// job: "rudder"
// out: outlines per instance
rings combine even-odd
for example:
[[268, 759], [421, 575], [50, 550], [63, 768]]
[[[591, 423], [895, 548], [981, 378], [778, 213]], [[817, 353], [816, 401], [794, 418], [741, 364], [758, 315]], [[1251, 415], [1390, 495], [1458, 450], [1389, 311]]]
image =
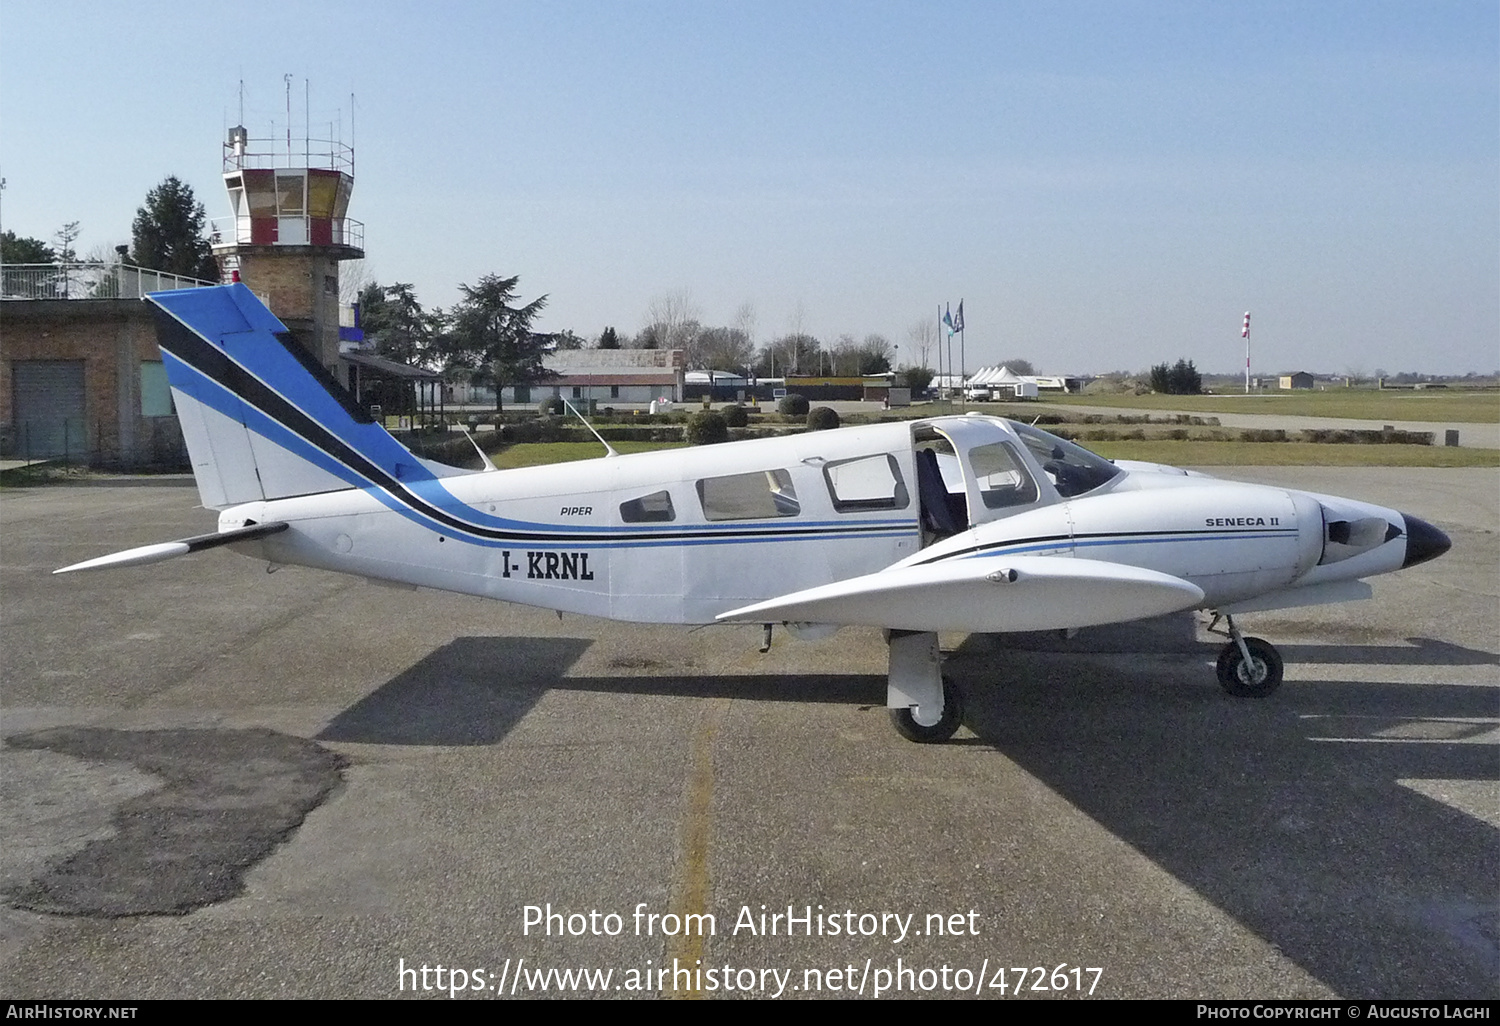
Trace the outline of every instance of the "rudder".
[[402, 481], [431, 480], [439, 469], [418, 459], [362, 411], [349, 393], [304, 350], [288, 330], [243, 284], [154, 293], [147, 297], [156, 307], [159, 342], [203, 504], [215, 510], [250, 501], [279, 498]]

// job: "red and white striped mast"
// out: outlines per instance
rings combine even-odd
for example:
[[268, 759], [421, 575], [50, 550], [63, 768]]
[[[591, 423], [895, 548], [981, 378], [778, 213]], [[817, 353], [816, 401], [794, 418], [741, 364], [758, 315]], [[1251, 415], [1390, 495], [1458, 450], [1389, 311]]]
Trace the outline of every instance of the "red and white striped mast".
[[1242, 335], [1246, 342], [1245, 375], [1245, 394], [1250, 393], [1250, 325], [1251, 314], [1248, 310], [1244, 315]]

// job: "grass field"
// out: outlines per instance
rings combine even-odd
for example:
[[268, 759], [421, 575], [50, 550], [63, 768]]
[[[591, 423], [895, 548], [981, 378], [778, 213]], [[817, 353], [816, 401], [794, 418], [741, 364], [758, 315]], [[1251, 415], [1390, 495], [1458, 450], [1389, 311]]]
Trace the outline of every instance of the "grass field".
[[[1183, 440], [1091, 441], [1084, 446], [1108, 458], [1137, 460], [1183, 466], [1386, 466], [1409, 467], [1500, 467], [1500, 450], [1434, 446], [1333, 444]], [[491, 455], [499, 470], [597, 458], [604, 454], [597, 441], [514, 444]], [[53, 464], [38, 464], [0, 472], [0, 487], [19, 487], [85, 481], [100, 475], [81, 467], [66, 468]], [[685, 447], [685, 443], [620, 441], [613, 444], [621, 454]], [[477, 459], [464, 464], [477, 467]]]
[[1040, 401], [1047, 404], [1096, 406], [1134, 410], [1175, 410], [1209, 413], [1235, 413], [1343, 418], [1390, 422], [1399, 420], [1452, 423], [1500, 423], [1500, 392], [1491, 391], [1334, 389], [1323, 391], [1288, 392], [1259, 395], [1176, 396], [1170, 395], [1045, 395]]
[[1183, 466], [1365, 466], [1426, 467], [1500, 467], [1500, 450], [1489, 449], [1410, 445], [1321, 444], [1296, 442], [1239, 442], [1149, 440], [1145, 441], [1102, 441], [1085, 443], [1086, 447], [1110, 459], [1137, 460]]
[[[498, 470], [599, 458], [605, 455], [603, 448], [597, 441], [577, 442], [517, 443], [490, 455]], [[621, 441], [611, 443], [620, 454], [684, 447], [686, 443], [674, 442], [644, 442]]]

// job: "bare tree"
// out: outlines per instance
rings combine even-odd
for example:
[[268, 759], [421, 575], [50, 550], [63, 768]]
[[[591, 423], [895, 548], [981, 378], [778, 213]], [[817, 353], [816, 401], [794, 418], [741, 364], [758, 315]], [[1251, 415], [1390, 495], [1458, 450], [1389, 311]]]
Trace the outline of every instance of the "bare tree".
[[653, 332], [659, 347], [664, 348], [688, 349], [688, 324], [701, 321], [701, 314], [686, 288], [681, 288], [657, 297], [648, 306], [646, 327]]
[[339, 301], [341, 306], [351, 306], [355, 304], [366, 287], [375, 282], [364, 259], [340, 262], [339, 269]]
[[727, 371], [744, 370], [754, 359], [753, 346], [744, 331], [736, 327], [714, 327], [703, 329], [697, 339], [698, 361], [702, 369]]
[[935, 321], [930, 316], [914, 322], [907, 329], [906, 339], [910, 352], [914, 355], [913, 365], [919, 367], [930, 367], [930, 355], [938, 343], [938, 331]]
[[787, 319], [788, 330], [782, 341], [787, 343], [782, 351], [781, 356], [783, 362], [782, 375], [802, 373], [801, 363], [804, 355], [818, 352], [818, 346], [807, 347], [801, 340], [811, 338], [804, 329], [806, 315], [804, 302], [799, 297]]
[[111, 264], [120, 262], [121, 255], [117, 244], [103, 243], [92, 246], [82, 258], [82, 263], [97, 264]]
[[761, 351], [756, 366], [756, 373], [763, 377], [779, 377], [815, 372], [824, 358], [819, 341], [815, 337], [805, 334], [789, 334], [768, 343]]
[[731, 326], [742, 334], [750, 354], [746, 357], [746, 366], [754, 360], [755, 348], [754, 338], [757, 319], [754, 303], [748, 300], [738, 306]]
[[858, 373], [859, 344], [852, 335], [846, 333], [841, 335], [829, 346], [831, 370], [833, 376], [849, 376]]

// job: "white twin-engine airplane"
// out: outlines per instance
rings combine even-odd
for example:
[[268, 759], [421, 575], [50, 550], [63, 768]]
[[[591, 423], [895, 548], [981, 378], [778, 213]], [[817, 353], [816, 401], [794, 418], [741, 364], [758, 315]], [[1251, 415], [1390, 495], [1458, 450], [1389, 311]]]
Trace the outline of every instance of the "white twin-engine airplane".
[[1239, 483], [1154, 464], [1111, 462], [1035, 427], [989, 416], [948, 416], [523, 469], [470, 471], [421, 460], [370, 419], [243, 284], [152, 294], [166, 367], [204, 506], [219, 511], [218, 533], [136, 548], [55, 572], [144, 564], [221, 545], [256, 558], [626, 621], [692, 624], [745, 620], [817, 637], [847, 624], [885, 628], [889, 644], [888, 705], [899, 733], [915, 741], [946, 741], [961, 723], [960, 695], [942, 676], [937, 631], [1004, 632], [1078, 628], [1198, 609], [1211, 612], [1230, 638], [1218, 661], [1218, 681], [1233, 696], [1264, 696], [1280, 685], [1283, 662], [1273, 646], [1236, 628], [1236, 613], [1367, 598], [1365, 578], [1435, 558], [1451, 545], [1445, 534], [1419, 518], [1353, 500]]

